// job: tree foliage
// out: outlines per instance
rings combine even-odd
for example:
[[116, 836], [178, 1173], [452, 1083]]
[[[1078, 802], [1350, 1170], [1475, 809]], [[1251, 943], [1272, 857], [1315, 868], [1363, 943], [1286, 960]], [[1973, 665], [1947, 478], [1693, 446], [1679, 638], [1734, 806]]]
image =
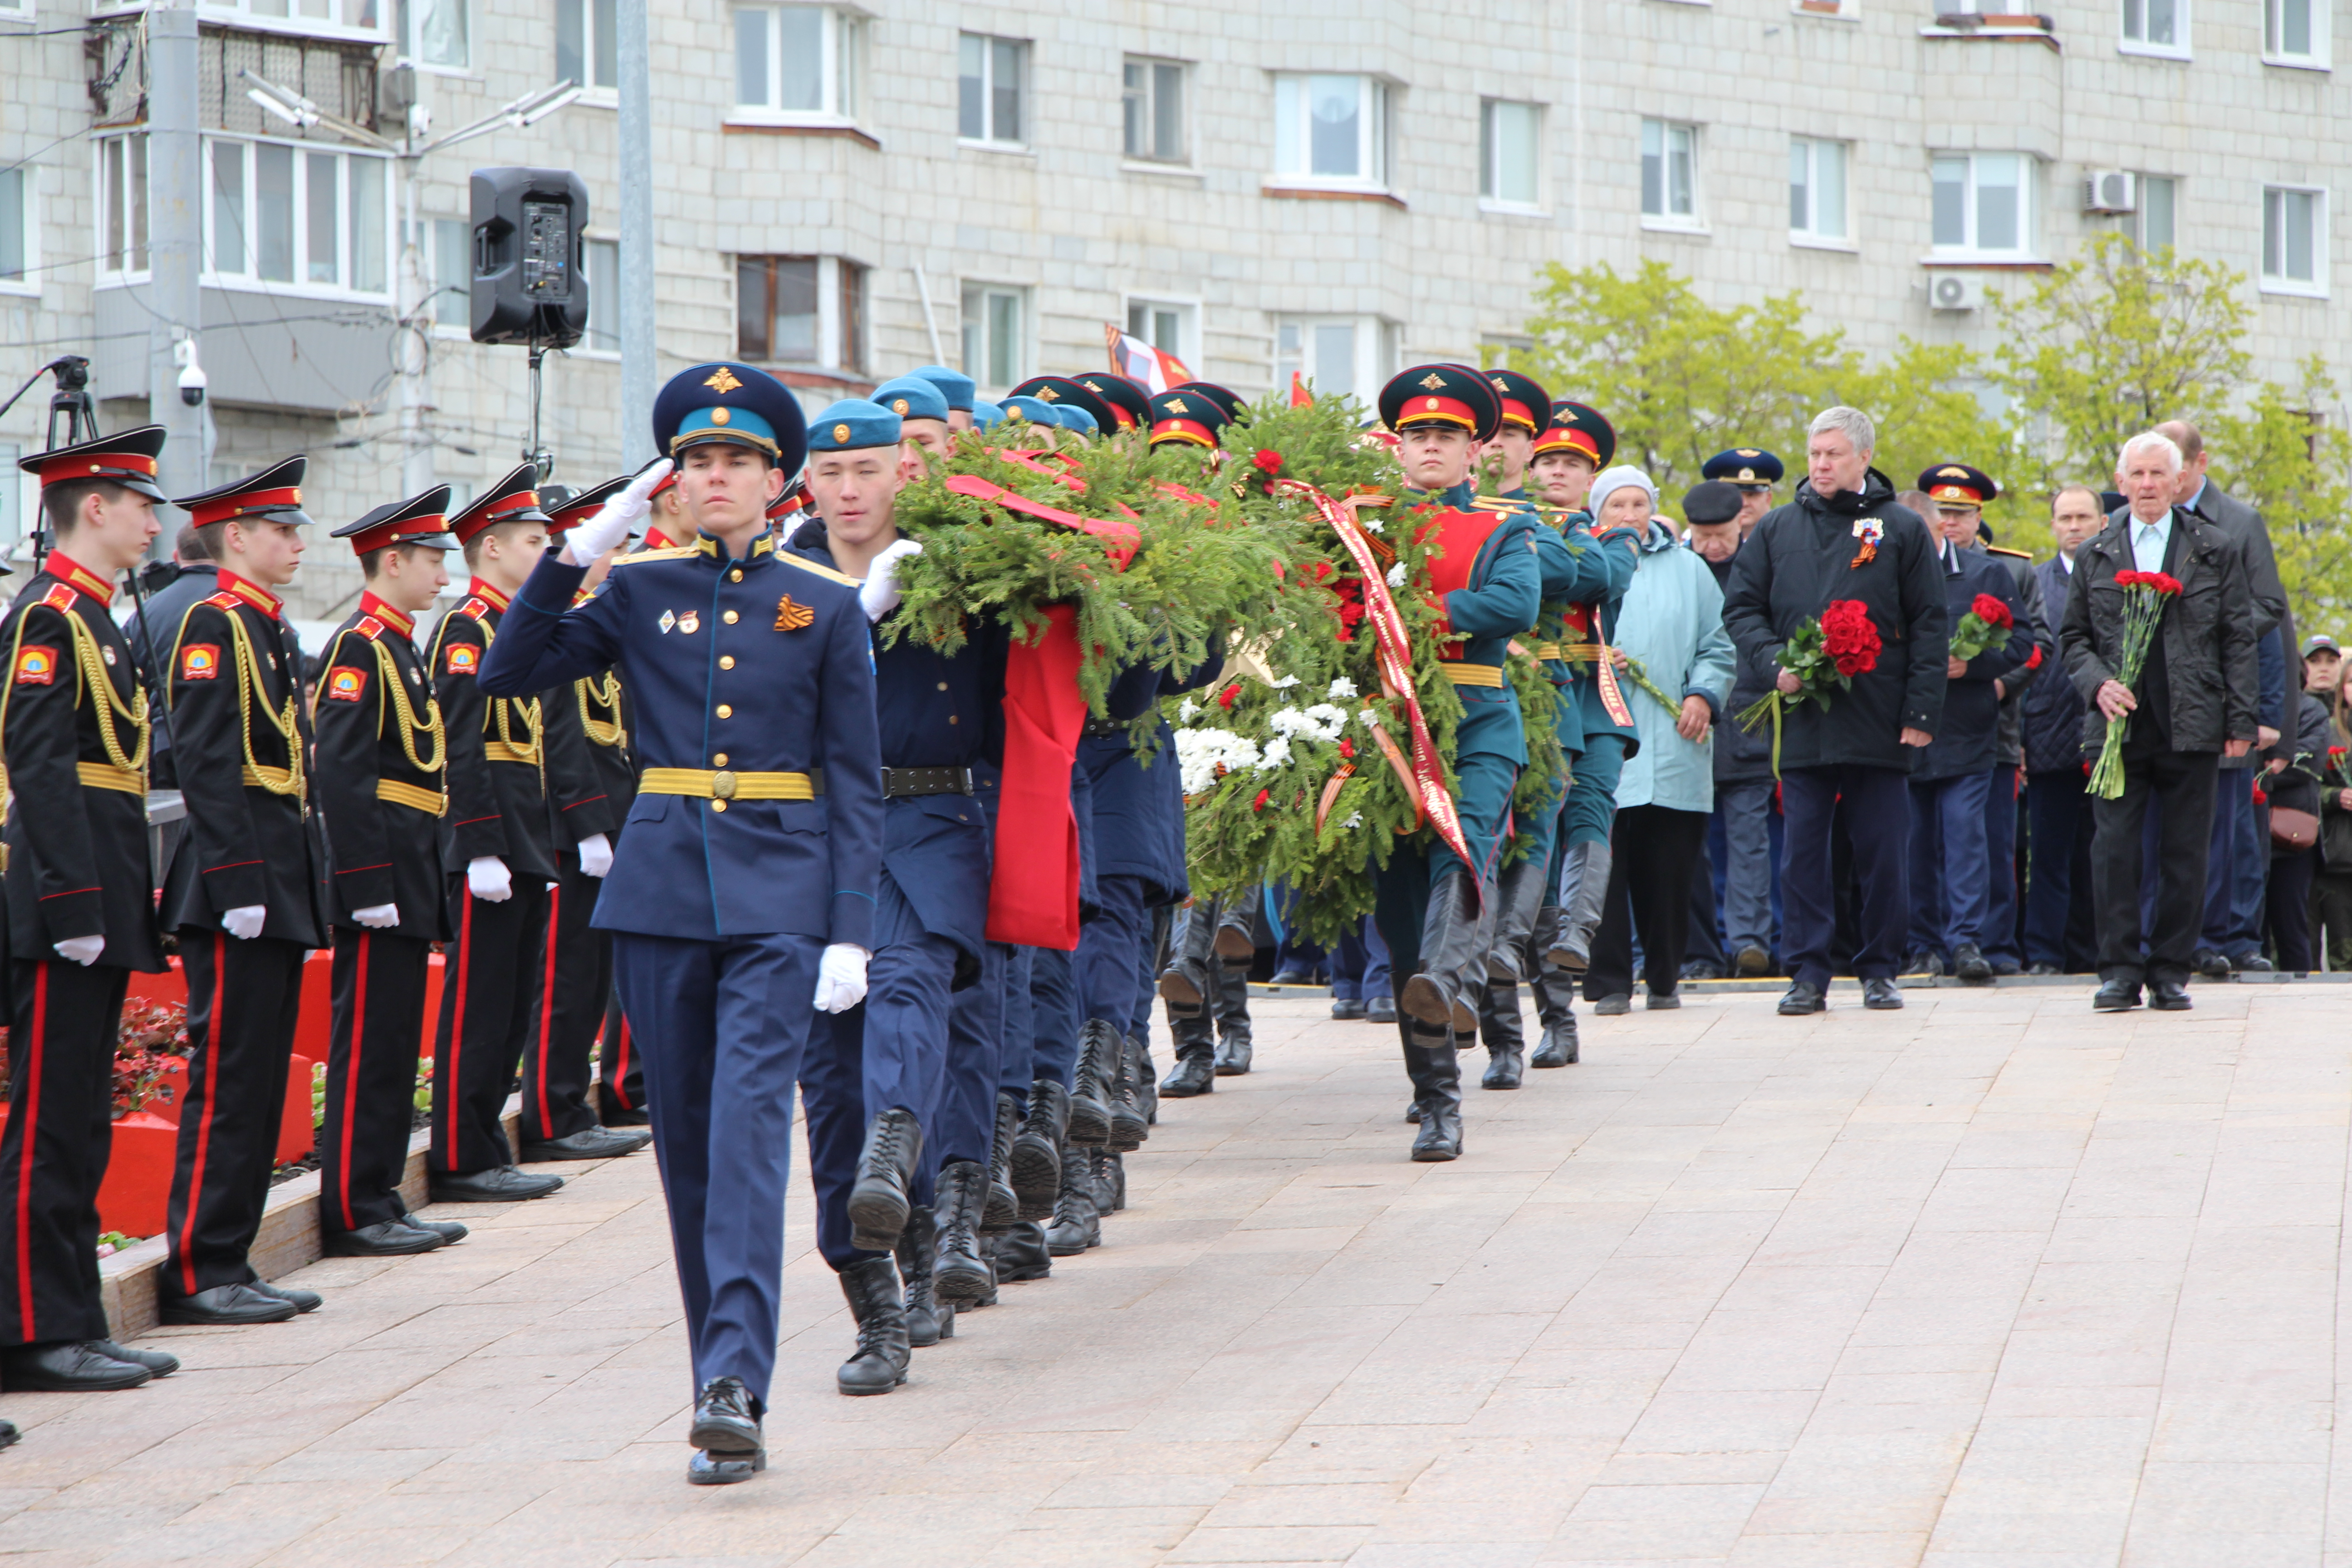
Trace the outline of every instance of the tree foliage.
[[2254, 386], [2242, 411], [2218, 415], [2205, 429], [2214, 476], [2227, 490], [2263, 511], [2298, 626], [2325, 630], [2344, 626], [2352, 611], [2352, 552], [2347, 552], [2347, 520], [2352, 513], [2352, 433], [2315, 413], [2336, 406], [2339, 391], [2318, 354], [2305, 361], [2294, 389], [2265, 382]]

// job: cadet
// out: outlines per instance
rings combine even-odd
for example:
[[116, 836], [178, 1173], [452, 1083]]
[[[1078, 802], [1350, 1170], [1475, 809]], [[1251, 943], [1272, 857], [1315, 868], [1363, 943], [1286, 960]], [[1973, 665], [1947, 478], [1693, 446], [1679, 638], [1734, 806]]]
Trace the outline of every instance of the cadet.
[[[820, 1030], [803, 1058], [803, 1075], [821, 1251], [838, 1272], [860, 1327], [859, 1352], [838, 1375], [844, 1394], [885, 1394], [905, 1378], [904, 1350], [886, 1347], [894, 1248], [907, 1269], [908, 1308], [929, 1322], [900, 1323], [891, 1347], [940, 1337], [930, 1290], [951, 1305], [981, 1299], [992, 1284], [978, 1245], [996, 1124], [997, 1055], [950, 1058], [950, 992], [980, 978], [988, 909], [992, 840], [976, 792], [974, 765], [1001, 759], [1006, 636], [994, 622], [982, 622], [951, 658], [916, 638], [875, 635], [875, 677], [884, 800], [882, 858], [865, 1004]], [[871, 402], [846, 399], [820, 414], [810, 431], [810, 477], [820, 513], [792, 542], [794, 552], [862, 584], [861, 603], [877, 626], [898, 604], [898, 563], [921, 548], [898, 533], [892, 505], [906, 479], [894, 454], [902, 437], [899, 416]], [[937, 1172], [938, 1215], [929, 1213], [917, 1169]]]
[[1712, 457], [1702, 466], [1701, 479], [1728, 482], [1740, 491], [1741, 507], [1735, 520], [1739, 526], [1739, 539], [1744, 542], [1758, 521], [1772, 506], [1772, 488], [1783, 479], [1785, 471], [1783, 461], [1766, 449], [1743, 447], [1727, 450]]
[[320, 1222], [323, 1249], [330, 1256], [396, 1256], [427, 1251], [466, 1236], [460, 1224], [421, 1221], [409, 1214], [399, 1192], [407, 1152], [432, 945], [446, 939], [451, 877], [440, 856], [447, 735], [414, 639], [415, 621], [447, 584], [443, 553], [457, 542], [445, 530], [449, 487], [438, 486], [410, 500], [378, 507], [333, 535], [352, 542], [367, 582], [358, 606], [326, 644], [315, 717], [318, 786], [331, 873], [329, 909], [333, 935], [331, 1026], [320, 1137]]
[[1408, 485], [1438, 506], [1421, 526], [1444, 552], [1429, 563], [1425, 588], [1444, 608], [1439, 636], [1465, 633], [1469, 640], [1444, 642], [1440, 656], [1465, 710], [1456, 731], [1457, 811], [1470, 864], [1443, 844], [1400, 846], [1378, 880], [1378, 921], [1398, 975], [1409, 975], [1398, 993], [1400, 1035], [1422, 1121], [1412, 1153], [1417, 1162], [1457, 1159], [1462, 1140], [1457, 1038], [1475, 1027], [1476, 1003], [1485, 991], [1495, 896], [1492, 881], [1511, 793], [1526, 754], [1517, 702], [1501, 669], [1510, 640], [1535, 626], [1541, 595], [1537, 521], [1528, 512], [1475, 510], [1470, 483], [1480, 444], [1493, 437], [1501, 419], [1500, 398], [1482, 374], [1454, 364], [1415, 366], [1391, 380], [1379, 395], [1381, 419], [1397, 436]]
[[909, 372], [908, 376], [930, 381], [940, 392], [949, 410], [948, 422], [951, 435], [987, 426], [980, 417], [982, 406], [973, 379], [961, 372], [942, 365], [925, 365]]
[[494, 1202], [542, 1197], [562, 1186], [561, 1176], [520, 1172], [502, 1124], [503, 1104], [525, 1049], [535, 987], [546, 952], [549, 889], [561, 875], [546, 784], [543, 737], [546, 705], [569, 692], [541, 692], [526, 698], [486, 697], [478, 678], [510, 600], [546, 548], [548, 519], [536, 492], [537, 468], [528, 463], [509, 472], [448, 521], [471, 573], [467, 598], [437, 623], [427, 657], [446, 726], [449, 809], [444, 840], [449, 870], [464, 872], [464, 886], [455, 892], [436, 1047], [428, 1172], [434, 1202]]
[[1513, 370], [1496, 368], [1485, 373], [1502, 403], [1502, 419], [1496, 435], [1483, 454], [1494, 476], [1496, 493], [1504, 499], [1527, 500], [1526, 478], [1537, 437], [1550, 421], [1552, 405], [1548, 392], [1530, 377]]
[[303, 458], [296, 456], [247, 479], [173, 502], [189, 512], [218, 564], [219, 591], [189, 608], [173, 645], [169, 691], [177, 779], [187, 806], [188, 831], [178, 841], [161, 896], [161, 922], [176, 934], [187, 985], [190, 1052], [167, 1219], [170, 1256], [157, 1287], [164, 1323], [257, 1323], [283, 1321], [320, 1304], [316, 1295], [263, 1284], [247, 1259], [268, 1194], [308, 951], [329, 943], [323, 900], [324, 850], [309, 802], [307, 771], [310, 737], [300, 649], [274, 592], [294, 577], [301, 553]]
[[625, 536], [664, 469], [654, 464], [532, 573], [480, 672], [483, 690], [507, 700], [611, 668], [635, 703], [639, 787], [594, 923], [613, 933], [616, 978], [644, 1068], [685, 1306], [696, 1397], [688, 1479], [703, 1485], [741, 1480], [765, 1466], [761, 1429], [777, 1342], [793, 1089], [815, 1011], [844, 1012], [862, 1000], [874, 925], [883, 814], [869, 628], [855, 586], [837, 573], [774, 551], [763, 513], [806, 454], [803, 420], [793, 395], [761, 371], [734, 363], [704, 363], [673, 377], [654, 405], [656, 448], [683, 462], [678, 489], [698, 531], [692, 544], [622, 558], [594, 595], [573, 607], [589, 563]]
[[945, 459], [952, 455], [954, 431], [950, 423], [950, 409], [940, 386], [927, 378], [911, 374], [877, 385], [871, 401], [891, 412], [900, 422], [903, 461], [909, 479], [921, 477], [927, 470], [926, 455]]
[[127, 640], [110, 614], [116, 574], [135, 569], [159, 529], [152, 504], [163, 497], [153, 480], [166, 430], [152, 425], [22, 459], [18, 467], [40, 479], [42, 514], [57, 542], [0, 624], [10, 671], [0, 695], [0, 737], [8, 781], [5, 875], [10, 988], [9, 1114], [0, 1132], [0, 1255], [9, 1261], [0, 1315], [0, 1378], [9, 1391], [93, 1391], [132, 1387], [178, 1369], [175, 1358], [110, 1342], [98, 1267], [98, 1198], [110, 1144], [115, 1048], [131, 972], [163, 973], [144, 801], [150, 735], [148, 701]]

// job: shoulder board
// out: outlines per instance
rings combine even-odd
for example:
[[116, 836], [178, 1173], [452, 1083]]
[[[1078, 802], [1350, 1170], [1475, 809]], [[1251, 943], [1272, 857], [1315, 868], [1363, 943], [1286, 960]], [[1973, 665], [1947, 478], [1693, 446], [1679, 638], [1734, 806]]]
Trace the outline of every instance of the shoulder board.
[[1501, 497], [1478, 496], [1473, 499], [1472, 507], [1481, 510], [1533, 515], [1539, 510], [1530, 501]]
[[234, 609], [240, 601], [234, 593], [224, 591], [206, 597], [200, 602], [204, 605], [226, 610]]
[[38, 602], [42, 606], [61, 611], [70, 610], [77, 596], [77, 591], [68, 584], [61, 582], [54, 584]]
[[460, 616], [478, 622], [488, 614], [489, 607], [486, 602], [477, 596], [468, 600], [456, 612]]
[[652, 561], [685, 558], [698, 553], [696, 545], [665, 547], [637, 552], [617, 557], [612, 564], [615, 566]]
[[787, 552], [779, 552], [774, 557], [777, 561], [851, 588], [862, 586], [860, 580], [797, 555]]
[[1986, 548], [1989, 553], [1998, 555], [2030, 561], [2033, 559], [2032, 552], [2010, 548], [1988, 545]]
[[351, 629], [373, 641], [380, 637], [385, 628], [383, 623], [373, 616], [367, 616], [360, 618]]

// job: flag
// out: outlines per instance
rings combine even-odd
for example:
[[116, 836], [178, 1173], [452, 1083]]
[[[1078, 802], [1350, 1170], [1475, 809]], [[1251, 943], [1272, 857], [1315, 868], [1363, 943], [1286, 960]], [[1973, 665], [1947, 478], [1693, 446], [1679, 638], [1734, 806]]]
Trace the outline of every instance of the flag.
[[1106, 322], [1105, 337], [1111, 371], [1136, 382], [1153, 395], [1194, 379], [1182, 362], [1113, 325]]
[[1294, 371], [1291, 379], [1289, 406], [1297, 407], [1311, 405], [1313, 399], [1301, 373]]

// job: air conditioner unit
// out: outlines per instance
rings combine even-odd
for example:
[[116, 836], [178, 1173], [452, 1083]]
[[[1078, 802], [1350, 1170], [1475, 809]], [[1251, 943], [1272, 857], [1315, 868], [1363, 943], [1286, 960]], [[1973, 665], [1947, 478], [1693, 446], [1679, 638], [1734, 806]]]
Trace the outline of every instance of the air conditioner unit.
[[2136, 176], [2128, 172], [2117, 170], [2095, 170], [2086, 173], [2083, 185], [2082, 210], [2087, 213], [2112, 214], [2128, 214], [2137, 210], [2137, 184]]
[[1984, 285], [1978, 279], [1954, 274], [1943, 274], [1931, 279], [1928, 287], [1930, 309], [1939, 311], [1969, 311], [1979, 309], [1984, 301]]

